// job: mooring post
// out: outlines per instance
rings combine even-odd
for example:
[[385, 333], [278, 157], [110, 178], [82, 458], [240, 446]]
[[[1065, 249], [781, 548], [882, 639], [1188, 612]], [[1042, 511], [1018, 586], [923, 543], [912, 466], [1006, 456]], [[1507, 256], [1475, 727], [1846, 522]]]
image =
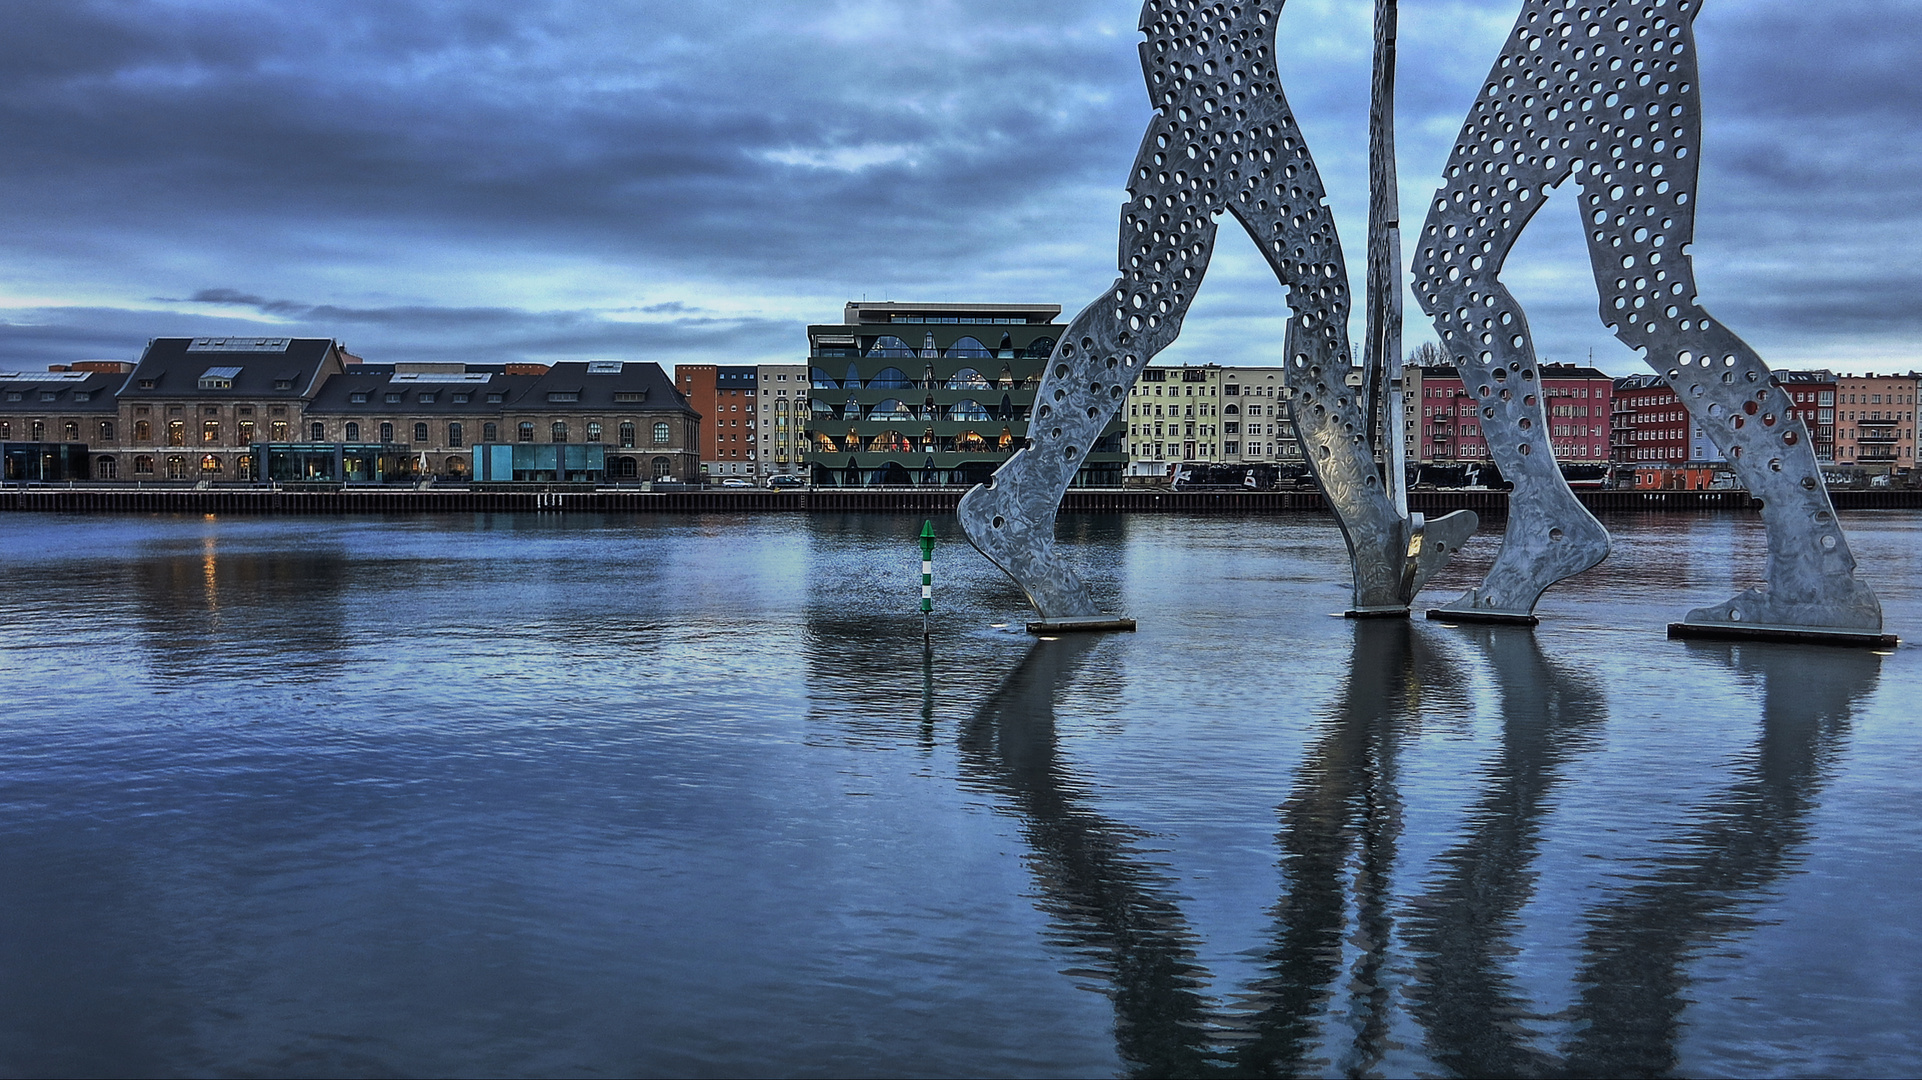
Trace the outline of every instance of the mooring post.
[[924, 642], [930, 641], [930, 630], [929, 623], [932, 606], [932, 557], [936, 536], [932, 526], [932, 520], [924, 520], [924, 528], [920, 536], [922, 552], [922, 587], [921, 610], [923, 621]]

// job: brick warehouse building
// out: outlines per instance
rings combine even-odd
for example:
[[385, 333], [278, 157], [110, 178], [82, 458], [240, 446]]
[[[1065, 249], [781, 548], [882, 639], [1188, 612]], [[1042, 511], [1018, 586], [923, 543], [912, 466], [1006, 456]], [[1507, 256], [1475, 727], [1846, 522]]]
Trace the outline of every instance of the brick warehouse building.
[[761, 460], [757, 403], [758, 367], [734, 365], [683, 364], [675, 367], [675, 384], [704, 420], [699, 449], [700, 475], [714, 477], [759, 478]]
[[[1453, 366], [1408, 367], [1405, 373], [1406, 402], [1411, 410], [1403, 429], [1414, 434], [1408, 460], [1422, 464], [1490, 460], [1477, 403]], [[1550, 430], [1550, 441], [1558, 463], [1601, 465], [1610, 460], [1610, 417], [1616, 381], [1599, 369], [1581, 365], [1545, 363], [1538, 365]]]

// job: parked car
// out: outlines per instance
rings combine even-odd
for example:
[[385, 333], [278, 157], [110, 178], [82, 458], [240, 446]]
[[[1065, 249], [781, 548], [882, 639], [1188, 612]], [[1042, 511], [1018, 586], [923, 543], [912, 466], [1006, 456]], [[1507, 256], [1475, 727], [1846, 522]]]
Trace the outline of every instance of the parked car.
[[788, 489], [804, 487], [806, 483], [802, 478], [788, 475], [770, 476], [767, 481], [767, 487], [771, 489]]
[[736, 477], [729, 477], [721, 480], [719, 485], [725, 488], [748, 488], [754, 486], [750, 481]]

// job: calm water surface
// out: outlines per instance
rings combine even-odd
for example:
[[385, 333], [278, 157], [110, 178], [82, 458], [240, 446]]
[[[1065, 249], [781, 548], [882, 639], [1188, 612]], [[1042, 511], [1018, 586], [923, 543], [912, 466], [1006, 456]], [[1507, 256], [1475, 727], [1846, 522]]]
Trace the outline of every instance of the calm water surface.
[[[919, 639], [917, 517], [268, 519], [6, 516], [0, 535], [0, 1074], [1385, 1075], [1912, 1075], [1922, 1067], [1922, 908], [1922, 667], [1916, 653], [1669, 643], [1661, 630], [1687, 607], [1721, 600], [1760, 571], [1757, 521], [1735, 516], [1618, 517], [1611, 562], [1550, 595], [1536, 631], [1339, 620], [1347, 568], [1337, 532], [1323, 517], [1073, 519], [1069, 549], [1139, 634], [1035, 642], [1017, 630], [1025, 610], [1014, 588], [944, 529], [933, 648]], [[1922, 638], [1922, 514], [1850, 514], [1851, 537], [1897, 633]], [[1493, 553], [1484, 538], [1425, 600], [1450, 599]]]

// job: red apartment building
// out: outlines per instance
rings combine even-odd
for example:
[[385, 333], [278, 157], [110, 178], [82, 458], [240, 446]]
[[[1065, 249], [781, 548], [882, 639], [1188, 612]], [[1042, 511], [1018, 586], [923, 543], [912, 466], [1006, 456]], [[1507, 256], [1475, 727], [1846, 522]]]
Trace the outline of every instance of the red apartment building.
[[722, 366], [698, 364], [676, 364], [675, 371], [676, 386], [702, 417], [700, 457], [703, 476], [752, 478], [758, 475], [756, 393], [759, 373], [755, 366]]
[[[1610, 416], [1615, 380], [1594, 367], [1565, 364], [1541, 364], [1539, 369], [1555, 456], [1562, 463], [1606, 463], [1610, 458]], [[1418, 438], [1410, 459], [1425, 463], [1490, 460], [1476, 402], [1452, 365], [1411, 369], [1410, 388], [1419, 400]]]

